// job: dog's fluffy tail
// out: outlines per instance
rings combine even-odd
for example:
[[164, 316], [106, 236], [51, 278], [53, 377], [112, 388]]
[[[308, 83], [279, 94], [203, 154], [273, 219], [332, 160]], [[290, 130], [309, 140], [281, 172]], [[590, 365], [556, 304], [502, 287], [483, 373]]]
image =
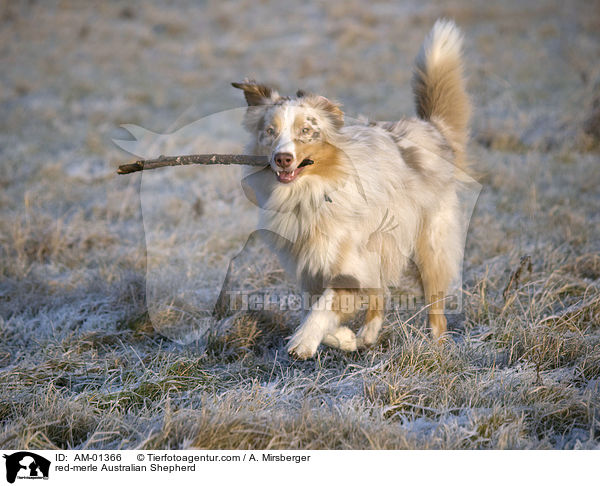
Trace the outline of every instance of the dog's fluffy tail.
[[421, 119], [433, 121], [450, 143], [456, 155], [456, 164], [464, 167], [464, 153], [468, 135], [468, 127], [470, 115], [470, 104], [465, 88], [462, 64], [462, 36], [460, 31], [452, 20], [438, 20], [425, 40], [416, 59], [412, 85], [415, 99], [417, 114]]

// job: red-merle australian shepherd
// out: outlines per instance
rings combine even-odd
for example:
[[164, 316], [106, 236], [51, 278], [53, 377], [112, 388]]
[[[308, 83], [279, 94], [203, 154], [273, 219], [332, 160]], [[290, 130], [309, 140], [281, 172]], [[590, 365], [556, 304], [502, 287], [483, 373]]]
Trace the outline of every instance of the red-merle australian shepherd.
[[[462, 262], [461, 228], [457, 193], [460, 171], [463, 167], [470, 109], [462, 71], [462, 36], [453, 22], [442, 20], [435, 23], [416, 59], [413, 81], [413, 90], [418, 117], [399, 121], [346, 124], [339, 105], [322, 96], [298, 92], [295, 97], [282, 97], [272, 88], [250, 81], [232, 84], [244, 92], [248, 107], [244, 123], [252, 138], [251, 153], [269, 156], [270, 165], [248, 178], [256, 199], [261, 200], [262, 227], [281, 237], [273, 240], [272, 245], [286, 268], [292, 268], [304, 291], [317, 296], [288, 344], [288, 352], [302, 359], [313, 357], [321, 343], [350, 352], [376, 343], [385, 311], [381, 305], [371, 305], [374, 296], [379, 300], [387, 288], [396, 286], [410, 258], [416, 263], [421, 276], [433, 335], [441, 339], [448, 328], [443, 308], [445, 295]], [[350, 296], [369, 303], [364, 324], [357, 334], [342, 323], [354, 315], [355, 309], [342, 308], [340, 301]]]

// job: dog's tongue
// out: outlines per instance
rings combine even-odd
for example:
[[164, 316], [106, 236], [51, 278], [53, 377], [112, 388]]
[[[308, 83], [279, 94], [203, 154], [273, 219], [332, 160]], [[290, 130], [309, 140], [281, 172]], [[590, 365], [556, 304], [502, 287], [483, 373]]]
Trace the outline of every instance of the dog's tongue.
[[281, 171], [277, 176], [279, 182], [286, 183], [288, 183], [294, 180], [301, 171], [302, 171], [303, 167], [299, 167], [294, 170], [295, 171], [289, 172]]

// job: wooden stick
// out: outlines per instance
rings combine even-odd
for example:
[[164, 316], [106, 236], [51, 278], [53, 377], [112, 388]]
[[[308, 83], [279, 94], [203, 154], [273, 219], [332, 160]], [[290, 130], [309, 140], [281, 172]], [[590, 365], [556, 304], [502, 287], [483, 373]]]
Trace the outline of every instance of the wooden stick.
[[142, 160], [137, 160], [136, 162], [119, 166], [117, 174], [127, 174], [144, 170], [156, 169], [161, 167], [198, 164], [205, 165], [227, 165], [231, 164], [238, 165], [263, 166], [268, 165], [268, 156], [243, 155], [225, 154], [201, 154], [199, 155], [167, 156], [162, 155], [156, 159]]

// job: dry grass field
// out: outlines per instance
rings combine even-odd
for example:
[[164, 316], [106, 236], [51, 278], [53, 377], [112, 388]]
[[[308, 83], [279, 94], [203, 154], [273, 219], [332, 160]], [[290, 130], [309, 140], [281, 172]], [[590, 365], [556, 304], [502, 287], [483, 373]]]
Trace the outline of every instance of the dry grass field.
[[[156, 2], [98, 2], [93, 8], [80, 1], [0, 2], [0, 426], [0, 448], [265, 448], [588, 449], [600, 446], [600, 10], [596, 1], [572, 1], [328, 2], [178, 2], [175, 7]], [[156, 133], [179, 133], [159, 141], [150, 133], [141, 151], [240, 150], [245, 140], [234, 116], [204, 117], [243, 106], [242, 96], [229, 85], [248, 76], [270, 82], [286, 93], [301, 87], [342, 101], [348, 116], [390, 121], [413, 113], [410, 83], [412, 63], [422, 40], [438, 17], [453, 17], [465, 34], [466, 68], [474, 110], [470, 156], [481, 191], [470, 222], [464, 260], [462, 312], [451, 317], [452, 341], [440, 346], [429, 340], [422, 311], [388, 313], [378, 345], [364, 352], [348, 354], [322, 347], [314, 360], [295, 362], [285, 354], [285, 339], [297, 323], [297, 313], [249, 311], [220, 322], [202, 313], [203, 305], [215, 298], [230, 260], [241, 250], [256, 221], [256, 211], [240, 189], [240, 170], [232, 167], [171, 168], [142, 175], [116, 176], [115, 168], [133, 157], [111, 141], [129, 136], [120, 126], [131, 123]], [[251, 288], [294, 289], [270, 256], [258, 250], [247, 264]], [[179, 295], [186, 297], [169, 312], [152, 312], [154, 301]], [[181, 331], [200, 322], [204, 328], [195, 335]]]

